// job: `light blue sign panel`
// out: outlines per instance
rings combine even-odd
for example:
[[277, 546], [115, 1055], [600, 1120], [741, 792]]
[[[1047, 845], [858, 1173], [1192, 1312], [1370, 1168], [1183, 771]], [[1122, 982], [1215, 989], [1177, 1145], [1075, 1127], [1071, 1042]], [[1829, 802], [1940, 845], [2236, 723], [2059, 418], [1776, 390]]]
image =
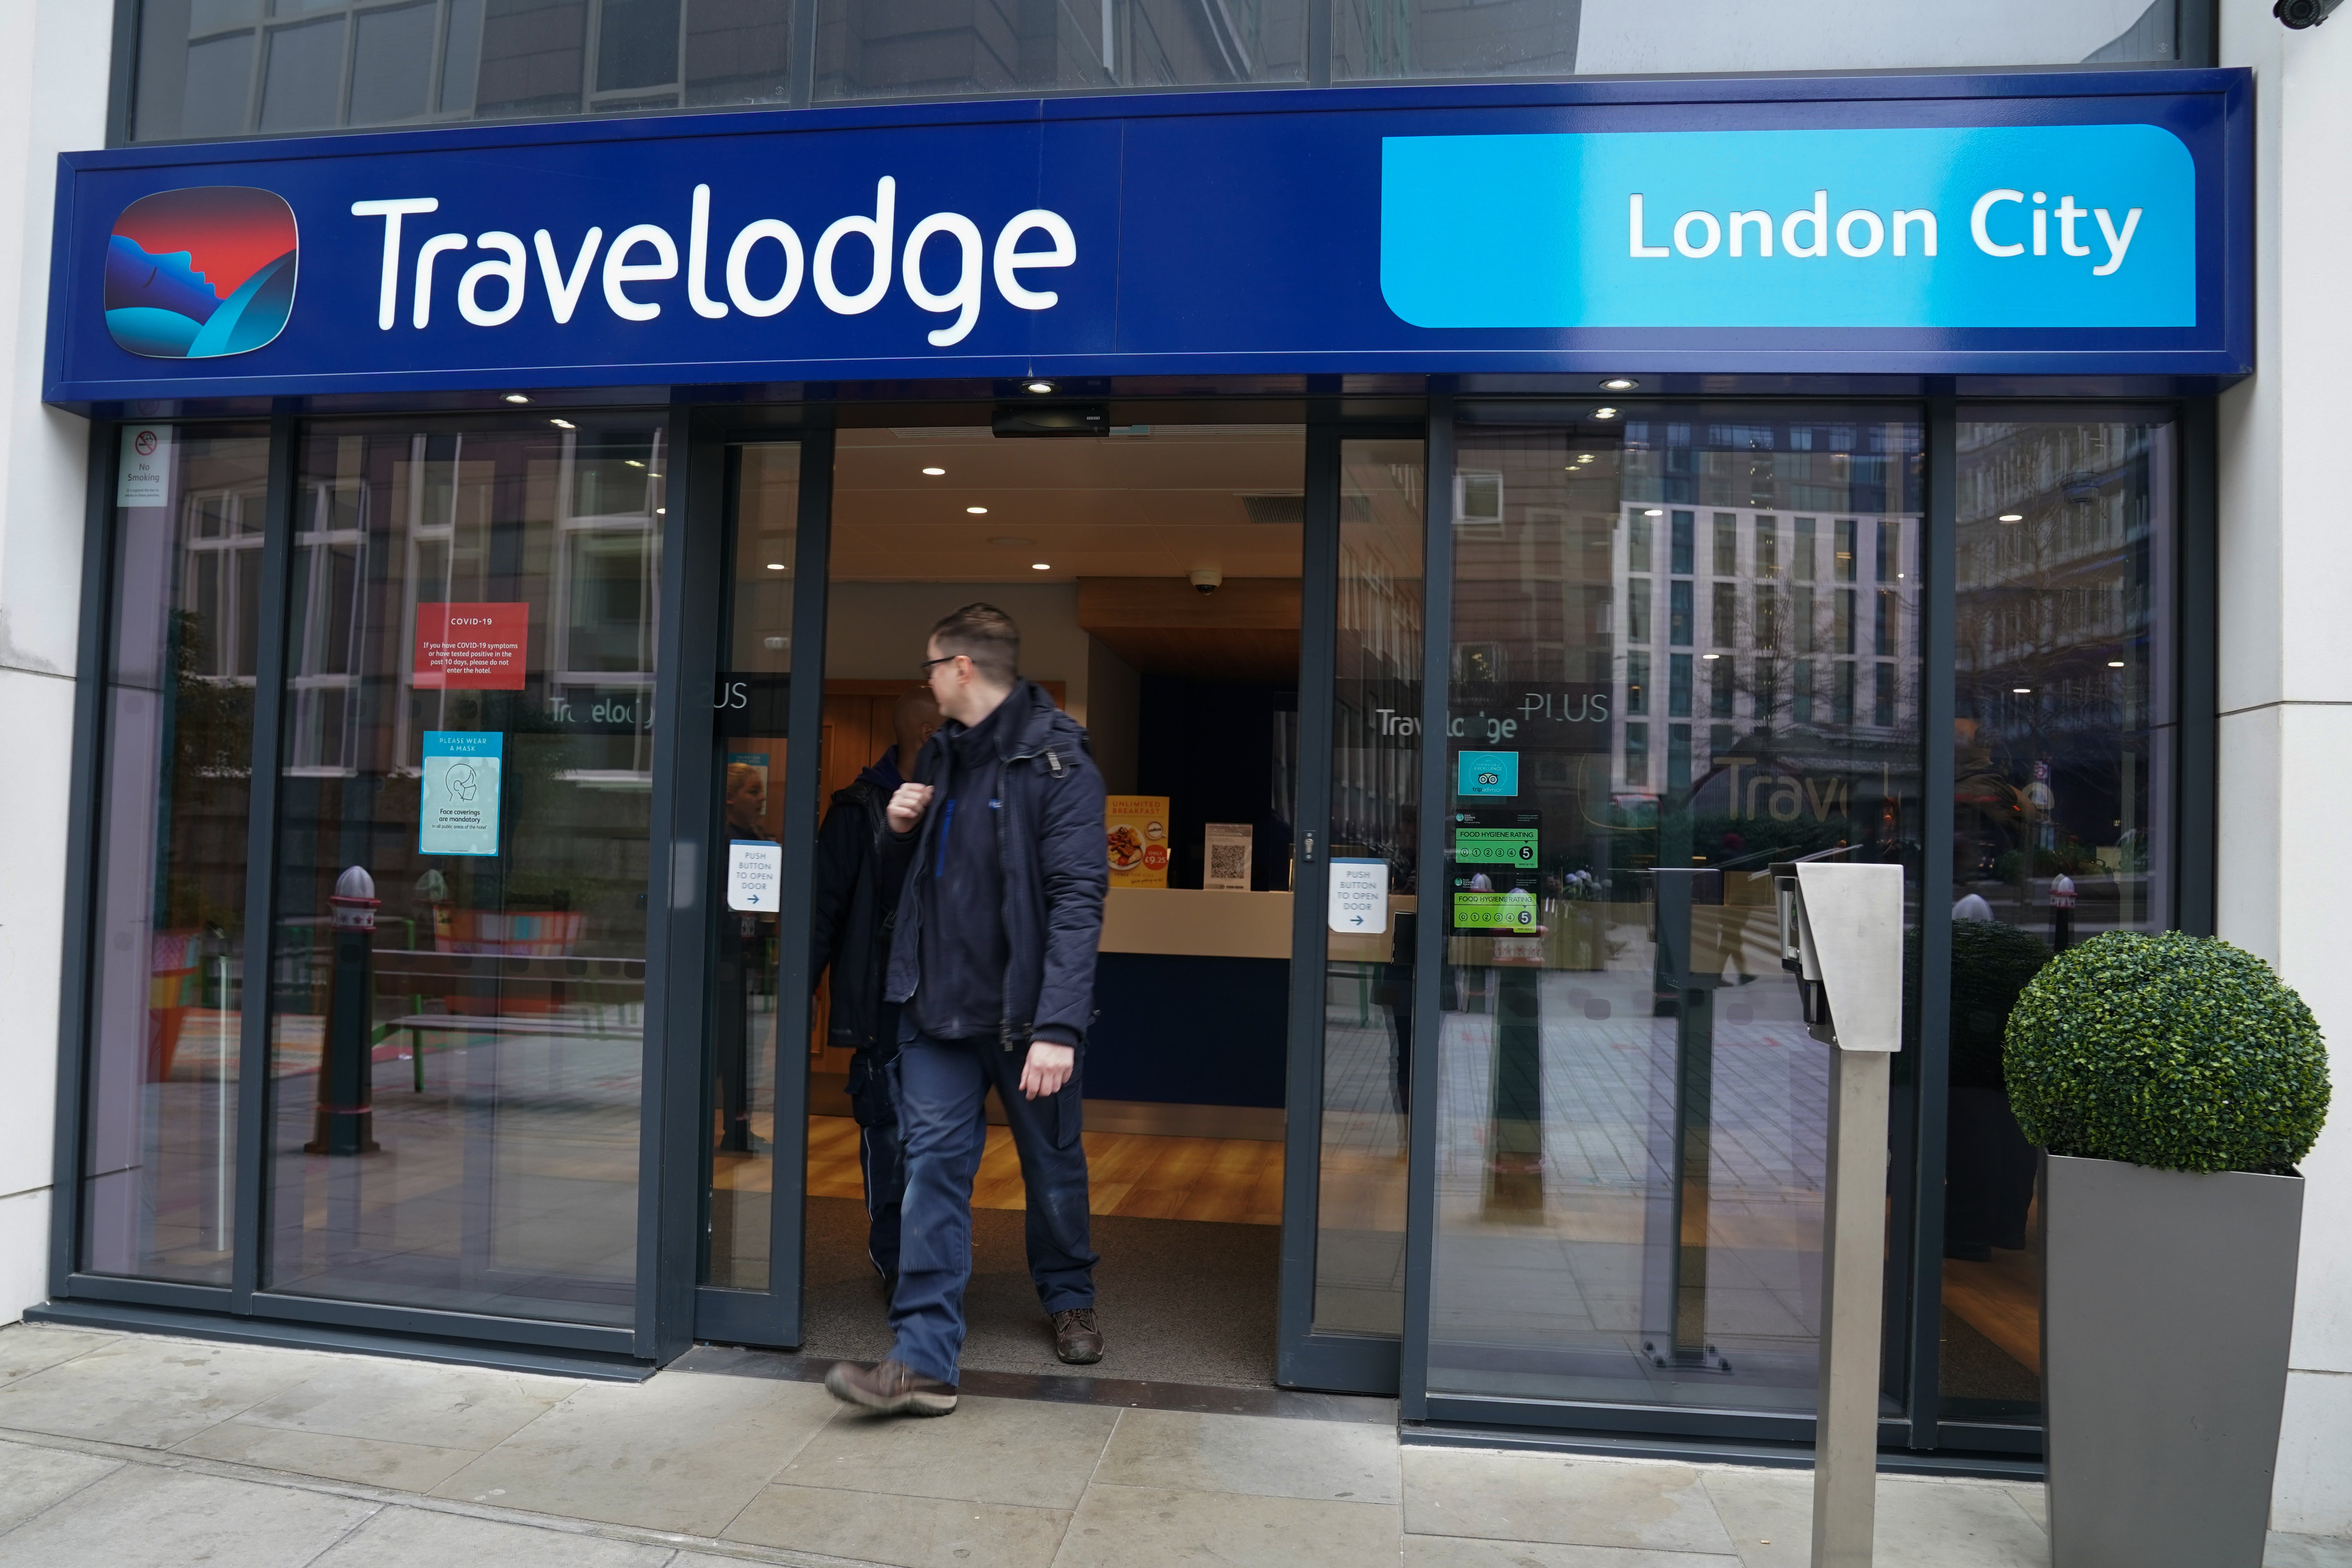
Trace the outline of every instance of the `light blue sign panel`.
[[1513, 797], [1518, 794], [1519, 755], [1517, 752], [1465, 751], [1458, 754], [1458, 796]]
[[427, 855], [496, 856], [499, 851], [499, 815], [503, 735], [498, 732], [427, 731], [424, 736], [420, 808], [419, 853]]
[[1389, 307], [1423, 328], [1691, 327], [1966, 329], [2189, 327], [2197, 324], [2196, 176], [2189, 148], [2159, 126], [2128, 123], [1960, 128], [1782, 130], [1391, 137], [1383, 140], [1381, 287]]

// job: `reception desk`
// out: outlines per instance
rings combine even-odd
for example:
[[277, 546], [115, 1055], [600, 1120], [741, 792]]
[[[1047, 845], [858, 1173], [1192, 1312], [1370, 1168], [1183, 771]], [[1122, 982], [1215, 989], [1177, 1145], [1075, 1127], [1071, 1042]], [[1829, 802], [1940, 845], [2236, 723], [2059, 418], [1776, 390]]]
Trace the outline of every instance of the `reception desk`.
[[1113, 888], [1108, 893], [1097, 965], [1095, 1020], [1085, 1070], [1087, 1100], [1276, 1110], [1284, 1104], [1293, 898], [1288, 892]]

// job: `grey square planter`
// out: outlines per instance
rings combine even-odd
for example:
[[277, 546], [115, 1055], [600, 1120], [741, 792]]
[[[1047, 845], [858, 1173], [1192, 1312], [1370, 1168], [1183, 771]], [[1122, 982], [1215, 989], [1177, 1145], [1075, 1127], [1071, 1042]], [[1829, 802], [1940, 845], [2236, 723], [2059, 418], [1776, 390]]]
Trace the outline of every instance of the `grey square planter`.
[[2261, 1568], [2287, 1373], [2304, 1185], [2299, 1176], [2164, 1172], [2116, 1161], [2047, 1156], [2042, 1219], [2042, 1367], [2047, 1430], [2050, 1531], [2053, 1568]]

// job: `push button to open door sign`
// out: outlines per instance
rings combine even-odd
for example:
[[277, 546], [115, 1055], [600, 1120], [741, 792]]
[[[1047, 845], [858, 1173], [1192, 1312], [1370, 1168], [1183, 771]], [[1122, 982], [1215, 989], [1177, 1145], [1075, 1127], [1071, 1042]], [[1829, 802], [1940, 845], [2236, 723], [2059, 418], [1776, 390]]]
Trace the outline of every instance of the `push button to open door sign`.
[[780, 900], [782, 846], [763, 840], [732, 840], [730, 845], [727, 882], [729, 909], [739, 912], [771, 914], [776, 911]]

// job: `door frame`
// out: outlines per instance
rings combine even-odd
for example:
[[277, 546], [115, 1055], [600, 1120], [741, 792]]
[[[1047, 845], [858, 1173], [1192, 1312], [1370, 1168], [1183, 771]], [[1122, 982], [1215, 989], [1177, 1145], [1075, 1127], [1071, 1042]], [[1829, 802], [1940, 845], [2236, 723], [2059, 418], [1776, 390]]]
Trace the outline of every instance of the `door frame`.
[[773, 1070], [774, 1093], [769, 1287], [762, 1292], [702, 1283], [710, 1171], [709, 973], [723, 839], [717, 805], [719, 738], [701, 717], [720, 679], [730, 635], [728, 577], [737, 517], [741, 450], [751, 444], [800, 447], [792, 632], [797, 650], [824, 647], [834, 441], [829, 405], [814, 404], [766, 410], [695, 409], [683, 500], [689, 559], [675, 575], [690, 581], [679, 597], [681, 722], [673, 726], [672, 795], [656, 805], [656, 819], [668, 824], [671, 846], [667, 958], [674, 977], [664, 1013], [663, 1194], [660, 1283], [680, 1303], [673, 1320], [690, 1326], [675, 1355], [694, 1340], [790, 1348], [802, 1341], [810, 984], [809, 961], [821, 755], [818, 745], [792, 742], [821, 732], [823, 679], [788, 680]]

